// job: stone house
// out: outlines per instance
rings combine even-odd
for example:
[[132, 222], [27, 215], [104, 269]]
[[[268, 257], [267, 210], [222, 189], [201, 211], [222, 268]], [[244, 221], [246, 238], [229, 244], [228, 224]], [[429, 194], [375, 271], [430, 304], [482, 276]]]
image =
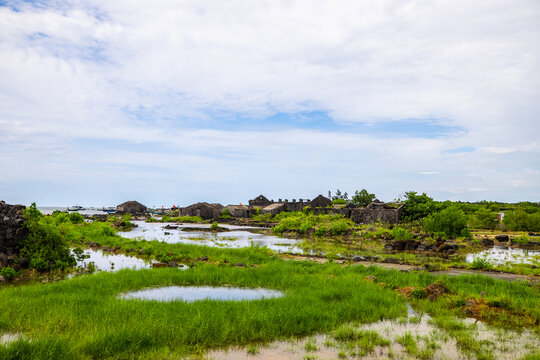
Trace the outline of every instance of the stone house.
[[332, 206], [332, 201], [326, 197], [322, 195], [318, 195], [317, 197], [310, 201], [308, 205], [313, 209], [318, 208], [325, 208], [329, 206]]
[[259, 195], [259, 196], [251, 200], [249, 200], [249, 204], [250, 206], [262, 208], [272, 204], [272, 202], [262, 195]]
[[275, 215], [281, 212], [285, 211], [289, 210], [288, 209], [285, 203], [274, 203], [272, 204], [267, 206], [261, 209], [261, 213], [264, 214], [271, 213], [269, 214]]
[[199, 202], [186, 207], [179, 208], [179, 212], [180, 216], [198, 216], [205, 220], [211, 219], [215, 219], [220, 217], [221, 213], [224, 208], [223, 205], [215, 203], [210, 204], [205, 202]]
[[121, 204], [116, 207], [116, 213], [121, 214], [142, 215], [146, 214], [147, 208], [147, 207], [136, 201], [128, 201], [126, 202]]
[[253, 208], [251, 206], [243, 205], [229, 205], [225, 207], [228, 211], [230, 215], [236, 218], [249, 218], [251, 214]]

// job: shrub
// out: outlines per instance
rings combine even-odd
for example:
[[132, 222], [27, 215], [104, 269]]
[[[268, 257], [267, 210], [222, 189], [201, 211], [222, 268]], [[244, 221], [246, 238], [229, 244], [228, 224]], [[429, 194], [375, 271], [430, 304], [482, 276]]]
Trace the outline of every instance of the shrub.
[[79, 224], [84, 222], [84, 217], [80, 214], [76, 212], [73, 212], [69, 214], [69, 221], [73, 224]]
[[524, 210], [519, 209], [514, 211], [510, 211], [506, 213], [503, 219], [503, 223], [511, 230], [516, 231], [531, 231], [535, 232], [540, 231], [540, 213], [527, 214]]
[[8, 280], [12, 280], [16, 275], [17, 274], [16, 270], [9, 266], [7, 266], [0, 269], [0, 275], [4, 277], [4, 278]]
[[474, 213], [474, 214], [471, 218], [470, 223], [471, 227], [479, 229], [494, 229], [498, 223], [497, 213], [490, 211], [487, 207], [483, 206]]
[[425, 230], [436, 233], [438, 232], [442, 232], [449, 236], [454, 236], [456, 237], [461, 236], [466, 237], [471, 235], [467, 227], [467, 216], [456, 206], [452, 205], [441, 211], [440, 212], [429, 215], [425, 220], [424, 226]]
[[211, 224], [210, 229], [215, 230], [213, 229], [218, 229], [219, 227], [219, 225], [217, 221], [215, 221]]
[[344, 235], [350, 228], [350, 227], [347, 221], [343, 219], [344, 220], [335, 221], [331, 223], [331, 228], [330, 230], [333, 235]]
[[224, 218], [232, 218], [232, 216], [229, 211], [228, 208], [224, 207], [221, 213], [221, 217]]
[[491, 269], [493, 266], [487, 258], [488, 257], [476, 257], [471, 264], [470, 268], [475, 269]]
[[30, 260], [30, 268], [34, 268], [40, 271], [45, 271], [51, 269], [63, 269], [69, 266], [76, 266], [76, 261], [69, 249], [64, 238], [57, 228], [55, 220], [53, 217], [46, 218], [37, 210], [35, 202], [31, 206], [24, 210], [25, 224], [28, 231], [28, 235], [26, 239], [21, 242], [20, 256]]
[[413, 238], [413, 234], [407, 230], [403, 228], [399, 227], [394, 227], [390, 232], [391, 235], [394, 239], [399, 240], [408, 240]]
[[339, 198], [341, 199], [336, 199], [332, 201], [333, 206], [334, 205], [339, 204], [347, 204], [347, 201], [346, 200]]
[[315, 231], [314, 234], [318, 236], [323, 236], [327, 234], [328, 233], [328, 229], [326, 225], [325, 224], [321, 224]]

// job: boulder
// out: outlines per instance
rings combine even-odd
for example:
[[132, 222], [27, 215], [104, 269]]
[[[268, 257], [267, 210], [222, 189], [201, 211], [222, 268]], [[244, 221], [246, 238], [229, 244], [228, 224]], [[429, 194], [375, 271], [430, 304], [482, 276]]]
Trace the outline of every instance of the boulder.
[[447, 286], [443, 283], [439, 281], [432, 283], [423, 289], [426, 292], [427, 296], [430, 300], [435, 300], [442, 295], [450, 293], [450, 292]]
[[493, 247], [494, 245], [494, 241], [488, 238], [484, 238], [483, 240], [482, 238], [482, 246], [487, 247]]
[[500, 234], [495, 236], [495, 239], [500, 242], [508, 242], [509, 240], [509, 235], [505, 234]]

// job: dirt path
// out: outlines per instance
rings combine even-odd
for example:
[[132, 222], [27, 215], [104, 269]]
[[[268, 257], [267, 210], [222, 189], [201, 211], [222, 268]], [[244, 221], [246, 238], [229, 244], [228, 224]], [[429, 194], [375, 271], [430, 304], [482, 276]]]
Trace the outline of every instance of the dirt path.
[[[437, 275], [447, 275], [451, 276], [468, 275], [482, 275], [497, 279], [509, 281], [520, 280], [526, 280], [534, 282], [540, 282], [540, 277], [532, 275], [524, 275], [499, 272], [480, 271], [461, 269], [447, 269], [449, 270], [434, 271], [430, 274]], [[418, 266], [403, 264], [386, 263], [378, 262], [359, 261], [352, 263], [357, 265], [372, 266], [372, 265], [384, 268], [405, 271], [410, 271], [414, 269], [418, 269]], [[324, 263], [328, 261], [325, 257], [320, 257], [300, 255], [282, 254], [281, 257], [286, 260], [308, 261], [312, 261], [320, 263]], [[343, 263], [346, 261], [340, 260], [336, 260], [335, 263]]]

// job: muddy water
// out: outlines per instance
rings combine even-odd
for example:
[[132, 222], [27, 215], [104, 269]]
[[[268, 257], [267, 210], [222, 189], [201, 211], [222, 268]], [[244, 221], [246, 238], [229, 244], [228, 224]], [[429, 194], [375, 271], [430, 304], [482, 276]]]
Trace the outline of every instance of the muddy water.
[[276, 290], [262, 289], [255, 289], [231, 287], [188, 286], [169, 286], [165, 287], [149, 288], [122, 294], [120, 297], [124, 299], [138, 299], [147, 300], [168, 301], [181, 300], [187, 302], [191, 302], [203, 300], [240, 301], [241, 300], [255, 300], [281, 297], [282, 293]]
[[511, 248], [507, 247], [498, 246], [487, 250], [482, 251], [478, 253], [466, 255], [466, 262], [471, 263], [477, 258], [486, 258], [491, 263], [497, 265], [503, 265], [507, 263], [517, 263], [532, 264], [535, 262], [540, 262], [540, 251], [536, 250], [531, 250]]
[[[408, 354], [403, 346], [397, 342], [398, 338], [408, 333], [412, 335], [421, 351], [431, 344], [436, 344], [431, 359], [465, 360], [471, 358], [459, 350], [454, 340], [446, 334], [435, 327], [428, 316], [417, 317], [410, 317], [401, 321], [383, 321], [356, 327], [361, 330], [374, 330], [382, 337], [390, 341], [390, 346], [376, 346], [374, 351], [364, 356], [357, 356], [355, 347], [334, 340], [331, 335], [317, 335], [310, 338], [295, 339], [288, 341], [279, 341], [268, 344], [255, 345], [257, 354], [249, 354], [247, 346], [213, 351], [207, 354], [209, 359], [230, 360], [248, 359], [259, 360], [288, 359], [304, 359], [308, 358], [325, 359], [336, 359], [344, 355], [348, 358], [377, 359], [407, 359], [415, 357]], [[508, 360], [518, 359], [535, 349], [540, 348], [540, 340], [538, 336], [527, 331], [519, 333], [510, 331], [493, 330], [478, 322], [472, 336], [478, 341], [486, 341], [489, 349], [493, 354], [495, 359]], [[308, 342], [317, 349], [308, 351], [306, 346]], [[469, 325], [473, 324], [473, 321], [466, 320]]]
[[[235, 248], [250, 247], [252, 243], [261, 246], [266, 246], [273, 251], [282, 252], [292, 252], [301, 253], [302, 249], [297, 246], [298, 240], [260, 234], [250, 231], [258, 228], [220, 224], [220, 226], [230, 230], [225, 232], [195, 231], [182, 231], [183, 228], [191, 228], [210, 229], [210, 224], [186, 224], [164, 223], [146, 223], [142, 221], [132, 221], [139, 226], [128, 232], [119, 233], [122, 237], [135, 239], [156, 240], [172, 243], [196, 244], [217, 247]], [[178, 229], [164, 229], [166, 225], [178, 226]]]
[[151, 267], [151, 262], [134, 257], [127, 256], [122, 254], [113, 254], [105, 253], [100, 250], [85, 249], [83, 254], [90, 256], [89, 258], [77, 262], [77, 267], [86, 267], [91, 262], [93, 262], [97, 270], [104, 271], [115, 271], [126, 268], [133, 269], [142, 269]]

